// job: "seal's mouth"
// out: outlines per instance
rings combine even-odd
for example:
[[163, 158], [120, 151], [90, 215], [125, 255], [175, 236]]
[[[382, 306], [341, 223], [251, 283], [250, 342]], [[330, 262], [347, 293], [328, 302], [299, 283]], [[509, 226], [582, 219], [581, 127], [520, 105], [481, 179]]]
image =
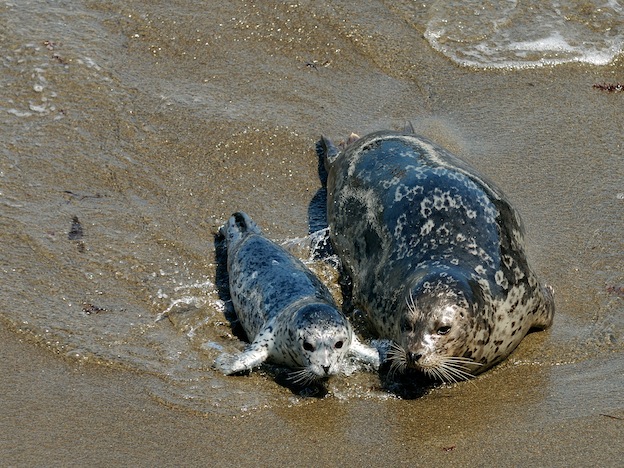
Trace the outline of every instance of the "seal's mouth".
[[312, 368], [308, 366], [296, 370], [290, 373], [288, 377], [291, 382], [297, 385], [305, 386], [325, 381], [334, 373], [328, 368], [323, 368], [321, 372], [315, 372]]
[[390, 374], [403, 373], [408, 369], [414, 369], [421, 372], [431, 379], [449, 383], [454, 383], [474, 377], [471, 371], [474, 366], [480, 366], [482, 365], [469, 358], [428, 353], [420, 353], [408, 352], [400, 345], [393, 343], [390, 348], [387, 359], [390, 363]]
[[440, 356], [436, 365], [422, 365], [415, 361], [414, 366], [431, 378], [451, 383], [456, 383], [463, 380], [467, 380], [475, 376], [471, 372], [471, 366], [477, 365], [481, 365], [468, 358], [451, 356]]

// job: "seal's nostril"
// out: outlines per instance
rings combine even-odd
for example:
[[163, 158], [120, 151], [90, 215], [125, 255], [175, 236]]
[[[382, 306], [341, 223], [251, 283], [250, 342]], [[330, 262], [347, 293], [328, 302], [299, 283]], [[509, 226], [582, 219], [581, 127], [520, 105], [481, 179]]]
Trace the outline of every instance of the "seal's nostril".
[[415, 353], [412, 352], [408, 353], [409, 360], [413, 363], [417, 363], [422, 357], [422, 353]]
[[326, 375], [328, 375], [329, 374], [330, 366], [321, 366], [323, 369]]

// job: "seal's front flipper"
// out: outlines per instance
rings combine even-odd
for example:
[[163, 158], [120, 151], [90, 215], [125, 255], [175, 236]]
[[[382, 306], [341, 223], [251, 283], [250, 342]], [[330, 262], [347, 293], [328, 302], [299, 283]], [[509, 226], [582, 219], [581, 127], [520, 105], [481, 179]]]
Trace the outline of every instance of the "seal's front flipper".
[[226, 375], [236, 374], [244, 371], [248, 371], [262, 364], [268, 357], [269, 352], [266, 346], [259, 345], [256, 343], [252, 343], [244, 352], [235, 354], [228, 354], [226, 353], [219, 355], [215, 361], [215, 367], [220, 371]]
[[358, 360], [370, 365], [375, 369], [378, 369], [380, 364], [380, 356], [378, 351], [376, 348], [363, 344], [354, 334], [353, 340], [349, 349], [349, 354]]
[[553, 322], [555, 309], [554, 298], [554, 289], [549, 285], [544, 285], [541, 289], [541, 293], [542, 299], [536, 314], [534, 323], [532, 324], [532, 328], [539, 329], [545, 329], [551, 326]]

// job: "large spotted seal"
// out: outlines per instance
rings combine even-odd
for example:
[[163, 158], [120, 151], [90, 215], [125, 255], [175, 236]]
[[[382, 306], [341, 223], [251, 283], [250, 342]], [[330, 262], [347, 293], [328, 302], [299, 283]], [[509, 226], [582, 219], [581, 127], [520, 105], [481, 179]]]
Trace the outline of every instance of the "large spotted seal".
[[328, 139], [322, 138], [319, 148], [327, 169], [328, 220], [332, 244], [353, 284], [353, 301], [362, 309], [378, 335], [394, 342], [388, 354], [392, 370], [417, 369], [434, 378], [446, 381], [464, 379], [488, 369], [509, 355], [531, 328], [545, 328], [551, 325], [554, 312], [552, 288], [541, 285], [528, 264], [523, 248], [523, 231], [520, 218], [500, 190], [459, 159], [432, 142], [408, 132], [401, 133], [382, 131], [358, 139], [352, 138], [340, 152]]
[[304, 264], [282, 248], [262, 235], [258, 227], [247, 214], [239, 212], [234, 214], [221, 229], [227, 245], [227, 265], [231, 298], [239, 320], [251, 343], [243, 353], [233, 355], [223, 354], [215, 361], [216, 367], [227, 375], [251, 369], [268, 360], [274, 363], [297, 369], [291, 377], [296, 383], [307, 384], [337, 373], [342, 369], [343, 360], [349, 354], [376, 367], [380, 364], [377, 350], [368, 347], [358, 340], [345, 316], [338, 310], [330, 292]]

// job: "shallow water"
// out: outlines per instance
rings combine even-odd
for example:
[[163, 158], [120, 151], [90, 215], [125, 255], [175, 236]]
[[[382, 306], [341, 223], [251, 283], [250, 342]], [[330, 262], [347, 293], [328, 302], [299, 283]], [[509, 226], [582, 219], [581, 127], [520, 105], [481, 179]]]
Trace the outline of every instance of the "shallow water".
[[432, 46], [459, 64], [481, 68], [526, 68], [577, 62], [599, 65], [606, 65], [621, 53], [624, 45], [624, 8], [620, 2], [603, 0], [579, 2], [563, 1], [539, 1], [519, 2], [515, 0], [493, 2], [463, 1], [437, 1], [431, 8], [432, 13], [427, 25], [425, 36]]
[[[320, 187], [314, 144], [321, 133], [339, 140], [355, 133], [401, 127], [409, 119], [418, 130], [471, 162], [507, 193], [523, 216], [527, 230], [527, 246], [534, 268], [556, 291], [557, 313], [551, 331], [530, 335], [508, 361], [476, 381], [486, 401], [488, 392], [520, 393], [529, 414], [538, 414], [552, 423], [597, 412], [585, 397], [600, 392], [601, 408], [622, 412], [624, 295], [622, 96], [591, 88], [597, 82], [624, 80], [621, 62], [608, 67], [572, 65], [536, 70], [477, 71], [458, 67], [433, 50], [422, 36], [444, 9], [440, 5], [373, 2], [354, 10], [349, 2], [262, 4], [236, 2], [213, 4], [208, 15], [204, 2], [20, 2], [3, 2], [2, 62], [0, 167], [1, 257], [0, 317], [10, 330], [21, 332], [65, 358], [121, 367], [141, 374], [144, 391], [163, 404], [207, 414], [235, 414], [318, 405], [318, 399], [304, 399], [276, 383], [266, 369], [241, 378], [225, 378], [210, 368], [218, 352], [242, 347], [225, 317], [228, 304], [219, 280], [213, 234], [234, 210], [247, 210], [273, 240], [290, 241], [303, 238], [310, 230], [310, 205]], [[349, 402], [394, 400], [373, 374], [362, 372], [330, 380], [328, 398]], [[472, 420], [478, 418], [481, 406], [468, 383], [435, 390], [416, 404], [423, 411], [448, 394], [469, 406]], [[331, 284], [335, 284], [335, 272], [318, 261], [311, 265]], [[518, 390], [525, 375], [535, 368], [535, 380]], [[301, 258], [308, 259], [303, 242], [293, 242]]]

